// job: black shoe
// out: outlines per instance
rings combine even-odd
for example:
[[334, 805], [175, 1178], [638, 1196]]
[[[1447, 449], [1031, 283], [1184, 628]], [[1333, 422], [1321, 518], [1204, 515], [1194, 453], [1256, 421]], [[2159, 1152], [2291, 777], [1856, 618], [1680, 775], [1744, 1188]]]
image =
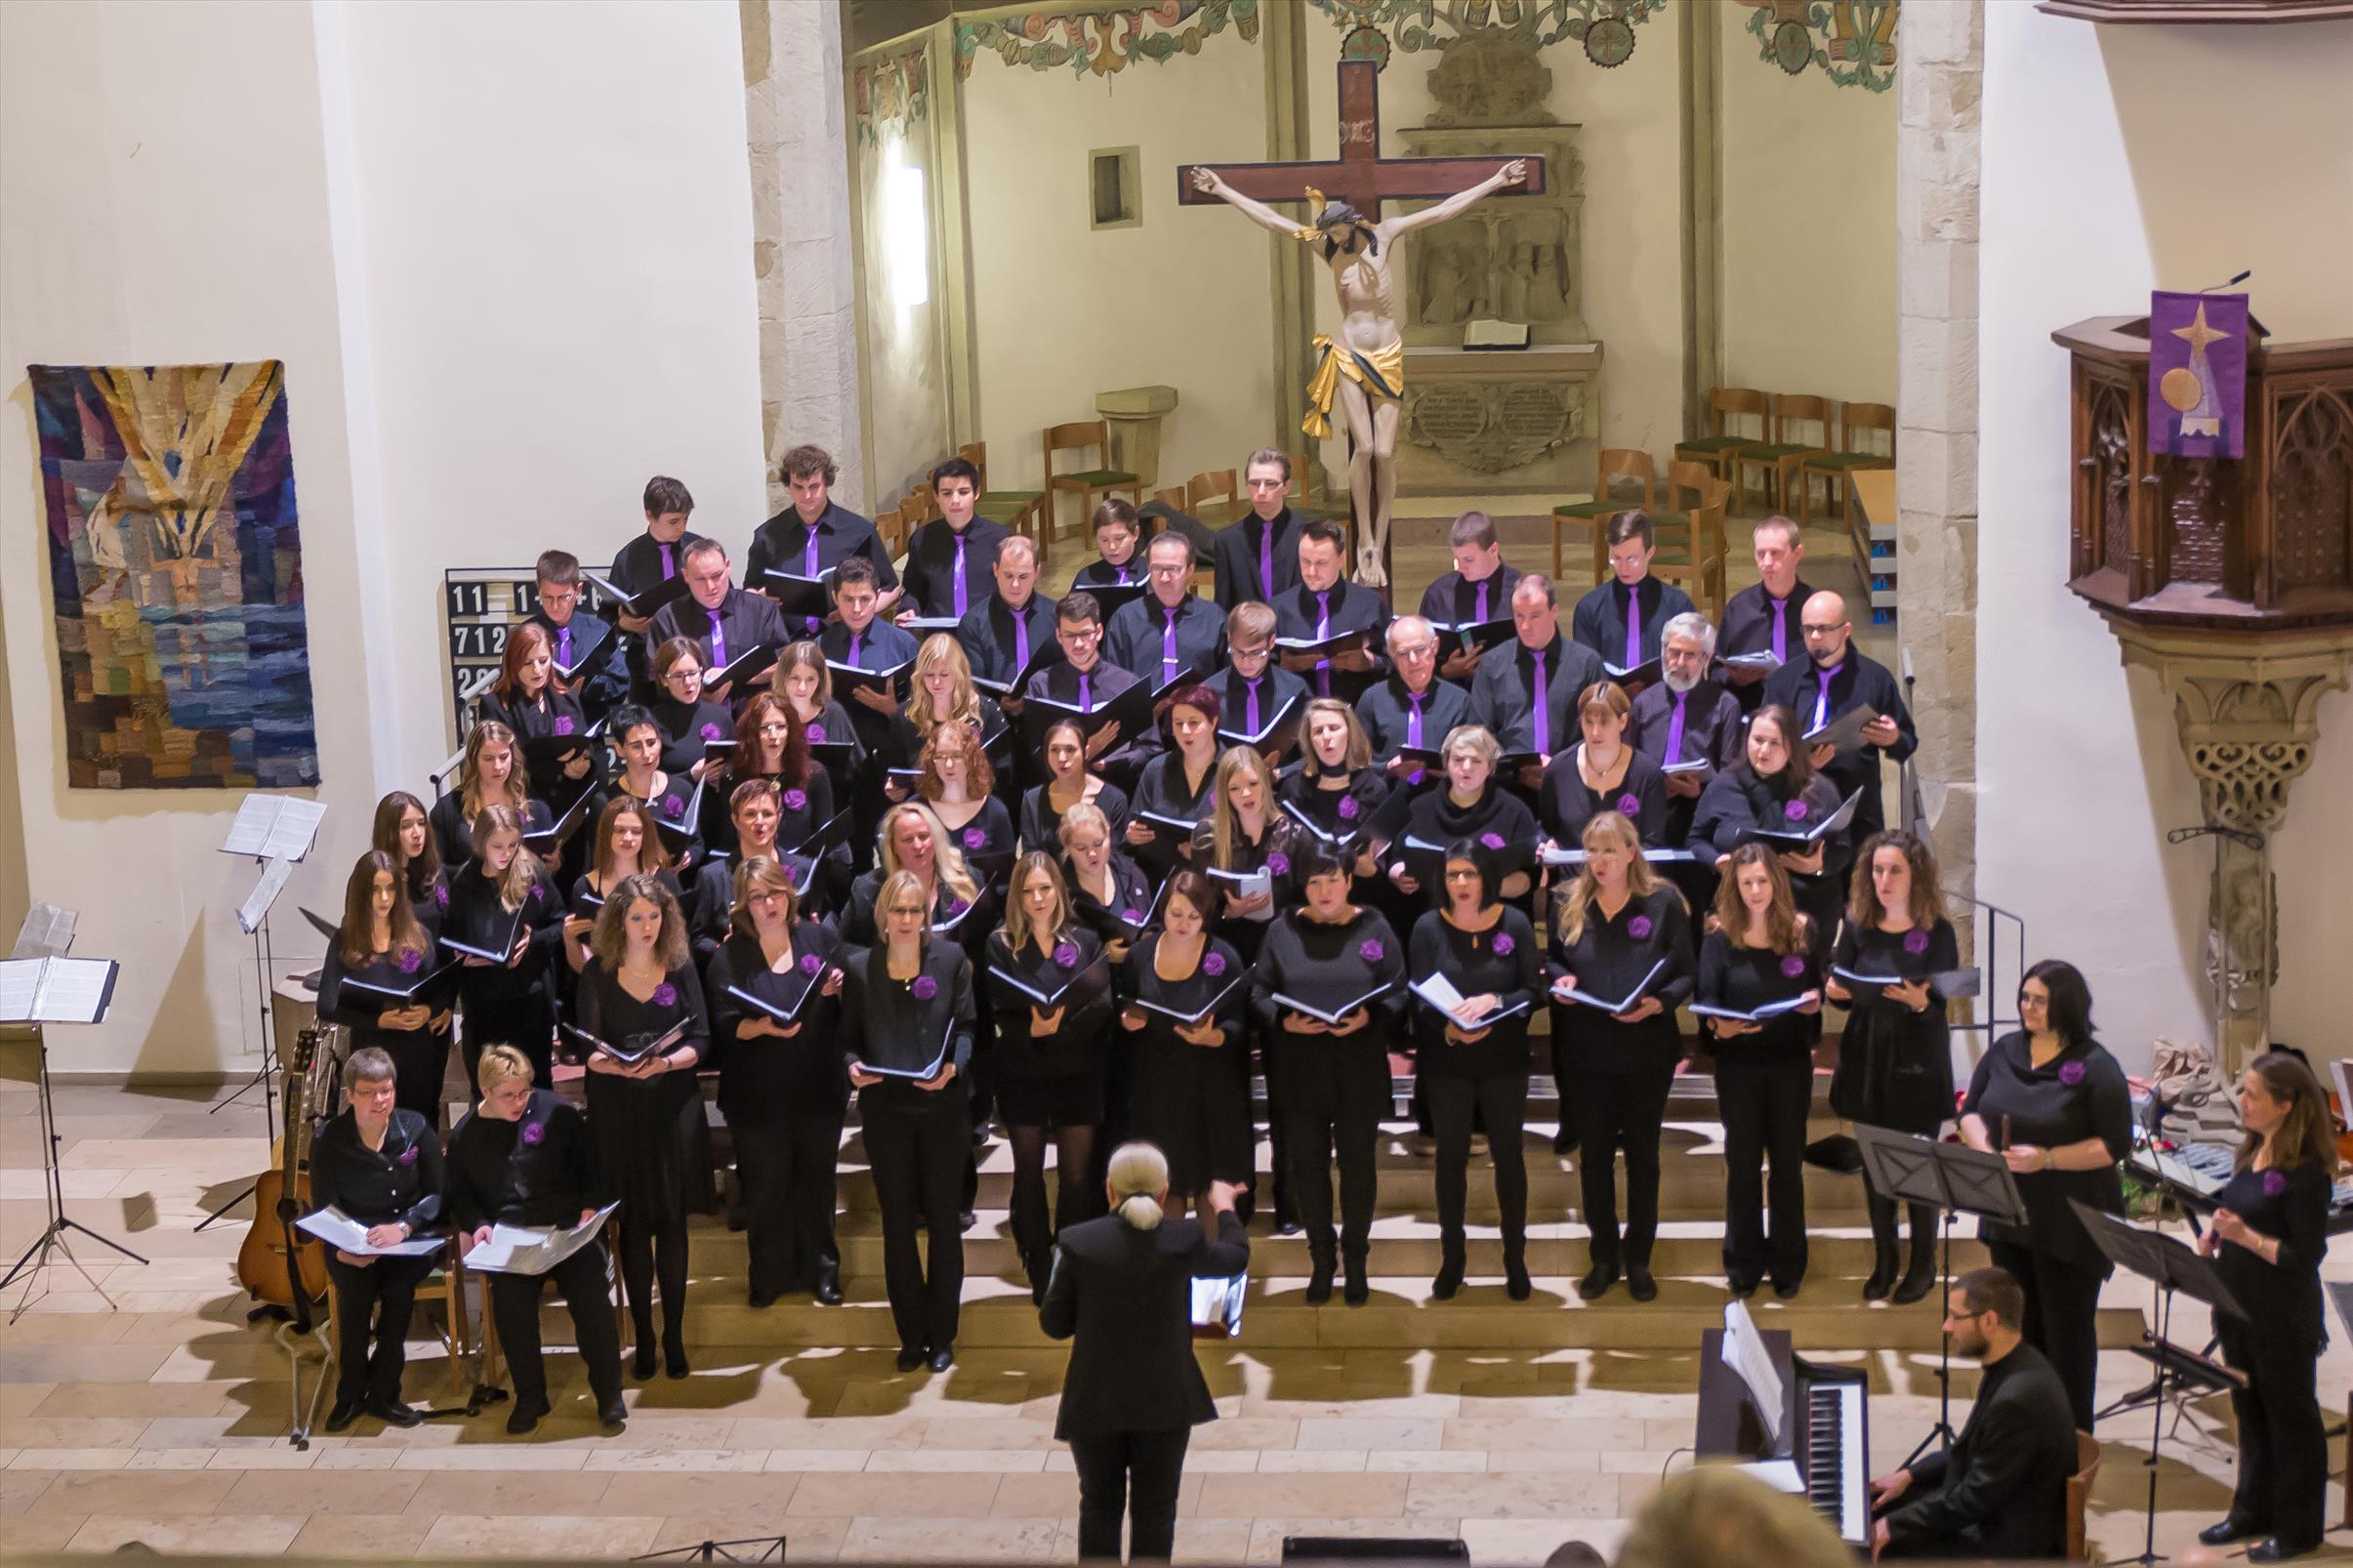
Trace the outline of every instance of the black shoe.
[[950, 1371], [956, 1362], [952, 1346], [943, 1346], [932, 1351], [929, 1359], [929, 1370], [935, 1374], [944, 1374]]
[[1604, 1296], [1620, 1277], [1619, 1266], [1613, 1262], [1594, 1262], [1576, 1288], [1580, 1297], [1588, 1300], [1595, 1300]]
[[1557, 1156], [1566, 1156], [1574, 1153], [1579, 1146], [1580, 1140], [1579, 1135], [1564, 1130], [1556, 1134], [1552, 1141], [1552, 1152]]
[[1327, 1303], [1331, 1298], [1333, 1288], [1334, 1268], [1330, 1262], [1315, 1262], [1312, 1267], [1311, 1275], [1304, 1294], [1304, 1301], [1311, 1306], [1320, 1306]]
[[549, 1407], [544, 1400], [526, 1401], [518, 1398], [505, 1424], [506, 1431], [512, 1435], [524, 1435], [534, 1430], [542, 1418], [548, 1413]]
[[1289, 1236], [1299, 1234], [1301, 1228], [1300, 1222], [1295, 1214], [1278, 1209], [1275, 1215], [1275, 1234]]
[[1898, 1268], [1898, 1256], [1894, 1244], [1890, 1243], [1878, 1248], [1874, 1269], [1863, 1286], [1863, 1299], [1868, 1301], [1883, 1300], [1887, 1299], [1895, 1281]]
[[599, 1423], [607, 1428], [619, 1428], [626, 1424], [629, 1412], [622, 1396], [617, 1393], [609, 1399], [599, 1404], [598, 1412]]
[[2318, 1549], [2318, 1543], [2302, 1547], [2289, 1545], [2277, 1536], [2267, 1538], [2248, 1549], [2247, 1560], [2251, 1563], [2266, 1563], [2283, 1561], [2301, 1556]]
[[2204, 1545], [2217, 1547], [2230, 1545], [2246, 1538], [2262, 1534], [2259, 1527], [2241, 1522], [2236, 1516], [2228, 1516], [2223, 1520], [2201, 1531], [2197, 1539]]
[[1773, 1281], [1773, 1292], [1777, 1299], [1784, 1300], [1794, 1300], [1798, 1296], [1802, 1281], [1802, 1276], [1785, 1281]]
[[682, 1341], [675, 1343], [666, 1342], [663, 1348], [664, 1370], [666, 1377], [672, 1380], [681, 1380], [688, 1376], [691, 1367]]
[[1727, 1289], [1735, 1298], [1746, 1300], [1754, 1297], [1761, 1282], [1757, 1276], [1744, 1271], [1727, 1271], [1726, 1280]]
[[970, 1209], [966, 1209], [960, 1212], [959, 1220], [959, 1227], [960, 1233], [966, 1233], [970, 1231], [976, 1223], [976, 1216], [974, 1211]]
[[928, 1353], [925, 1348], [913, 1346], [902, 1346], [897, 1353], [895, 1360], [896, 1370], [901, 1373], [911, 1373], [924, 1366]]
[[1432, 1281], [1431, 1292], [1433, 1299], [1441, 1300], [1452, 1300], [1458, 1293], [1464, 1281], [1465, 1265], [1462, 1259], [1450, 1259], [1444, 1262]]
[[1658, 1294], [1658, 1287], [1648, 1266], [1640, 1264], [1628, 1264], [1627, 1275], [1630, 1294], [1636, 1301], [1645, 1302], [1655, 1300]]
[[351, 1425], [362, 1410], [362, 1401], [338, 1399], [331, 1408], [326, 1420], [324, 1429], [330, 1433], [341, 1433]]
[[812, 1290], [812, 1296], [817, 1304], [840, 1305], [844, 1299], [840, 1284], [840, 1270], [838, 1262], [829, 1260], [820, 1264]]
[[633, 1353], [631, 1374], [640, 1381], [649, 1380], [655, 1375], [657, 1364], [657, 1351], [649, 1335], [640, 1334]]
[[747, 1297], [749, 1306], [755, 1309], [764, 1309], [773, 1305], [779, 1298], [781, 1293], [773, 1291], [752, 1290]]
[[366, 1413], [394, 1427], [406, 1428], [421, 1425], [424, 1420], [423, 1415], [407, 1404], [399, 1401], [370, 1398], [362, 1404]]
[[1343, 1301], [1348, 1307], [1361, 1307], [1369, 1301], [1369, 1283], [1365, 1275], [1363, 1262], [1359, 1259], [1348, 1267], [1342, 1292]]
[[1532, 1294], [1532, 1282], [1526, 1265], [1523, 1252], [1507, 1252], [1505, 1259], [1506, 1288], [1508, 1299], [1516, 1302], [1528, 1300]]
[[1924, 1248], [1916, 1251], [1911, 1265], [1893, 1291], [1892, 1300], [1900, 1305], [1919, 1301], [1927, 1296], [1935, 1285], [1936, 1277], [1933, 1258]]

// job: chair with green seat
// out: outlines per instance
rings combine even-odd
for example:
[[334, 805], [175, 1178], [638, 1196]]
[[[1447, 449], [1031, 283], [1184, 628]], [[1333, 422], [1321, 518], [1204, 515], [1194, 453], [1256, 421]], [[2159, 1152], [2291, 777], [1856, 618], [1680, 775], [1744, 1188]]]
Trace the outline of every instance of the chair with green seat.
[[[1141, 484], [1135, 474], [1109, 468], [1107, 421], [1099, 419], [1048, 427], [1043, 433], [1046, 496], [1038, 541], [1039, 553], [1043, 565], [1052, 536], [1058, 531], [1054, 498], [1065, 493], [1080, 496], [1082, 524], [1099, 496], [1125, 492], [1132, 504], [1141, 505]], [[1055, 474], [1054, 466], [1056, 452], [1093, 449], [1104, 466]]]
[[1651, 515], [1656, 546], [1650, 568], [1653, 574], [1684, 587], [1696, 603], [1709, 607], [1712, 618], [1720, 618], [1727, 594], [1726, 579], [1728, 549], [1724, 519], [1730, 485], [1700, 464], [1688, 461], [1671, 465], [1667, 498], [1678, 508]]
[[[1819, 475], [1826, 480], [1826, 508], [1851, 513], [1854, 503], [1851, 478], [1855, 473], [1895, 467], [1895, 410], [1891, 405], [1850, 402], [1841, 405], [1839, 420], [1841, 432], [1836, 450], [1814, 453], [1803, 459], [1798, 467], [1797, 519], [1802, 527], [1810, 522], [1810, 476]], [[1875, 431], [1885, 433], [1886, 451], [1882, 454], [1858, 443], [1858, 434]]]
[[964, 443], [958, 450], [959, 456], [973, 464], [980, 475], [975, 516], [997, 522], [1011, 531], [1037, 540], [1038, 516], [1043, 511], [1044, 490], [990, 490], [987, 479], [988, 467], [985, 441]]
[[[1649, 514], [1657, 500], [1655, 465], [1645, 450], [1604, 448], [1598, 453], [1593, 497], [1589, 502], [1557, 506], [1551, 510], [1552, 574], [1556, 583], [1563, 574], [1563, 529], [1583, 525], [1592, 549], [1596, 584], [1607, 576], [1607, 547], [1603, 537], [1607, 519], [1621, 511], [1639, 510]], [[1630, 485], [1638, 485], [1638, 494], [1630, 492]]]
[[[1709, 417], [1710, 434], [1678, 442], [1672, 452], [1672, 459], [1701, 463], [1728, 481], [1734, 477], [1731, 458], [1743, 448], [1764, 442], [1768, 437], [1770, 401], [1764, 392], [1741, 388], [1716, 388], [1709, 394]], [[1753, 421], [1753, 433], [1734, 427], [1736, 421], [1746, 424]]]
[[1825, 453], [1830, 449], [1832, 430], [1829, 400], [1814, 395], [1781, 393], [1772, 397], [1771, 437], [1767, 443], [1745, 445], [1730, 455], [1735, 505], [1746, 503], [1748, 475], [1753, 471], [1772, 478], [1772, 505], [1784, 514], [1790, 510], [1790, 492], [1799, 465], [1807, 458]]

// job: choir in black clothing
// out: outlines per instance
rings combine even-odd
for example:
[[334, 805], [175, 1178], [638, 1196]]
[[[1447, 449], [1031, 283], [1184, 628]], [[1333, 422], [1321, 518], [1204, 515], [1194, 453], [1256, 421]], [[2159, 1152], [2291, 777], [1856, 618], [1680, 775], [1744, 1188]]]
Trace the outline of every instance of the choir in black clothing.
[[1276, 449], [1259, 449], [1245, 464], [1244, 480], [1252, 512], [1213, 537], [1214, 598], [1226, 610], [1250, 599], [1269, 604], [1300, 580], [1298, 540], [1300, 523], [1285, 502], [1292, 478], [1290, 457]]
[[370, 846], [390, 856], [397, 869], [401, 886], [420, 925], [432, 929], [440, 921], [447, 880], [427, 808], [417, 797], [404, 791], [392, 791], [379, 801], [371, 826]]
[[457, 963], [457, 991], [465, 1024], [460, 1035], [471, 1080], [481, 1047], [490, 1042], [512, 1042], [523, 1051], [538, 1075], [551, 1068], [555, 1008], [550, 968], [561, 944], [566, 904], [541, 862], [523, 844], [522, 823], [511, 806], [491, 805], [475, 817], [470, 835], [480, 852], [450, 876], [439, 932], [440, 944]]
[[1074, 575], [1072, 586], [1081, 589], [1140, 584], [1145, 580], [1145, 564], [1135, 552], [1142, 537], [1135, 505], [1120, 496], [1107, 496], [1097, 504], [1090, 521], [1097, 552], [1097, 558], [1083, 564]]
[[[341, 1076], [347, 1103], [313, 1137], [309, 1158], [311, 1201], [365, 1226], [367, 1247], [392, 1248], [430, 1231], [442, 1213], [444, 1178], [442, 1149], [433, 1120], [397, 1104], [396, 1064], [382, 1049], [363, 1045], [351, 1051]], [[344, 1431], [363, 1411], [398, 1427], [418, 1425], [423, 1418], [401, 1398], [406, 1335], [416, 1289], [436, 1264], [433, 1256], [355, 1255], [331, 1247], [327, 1266], [338, 1304], [337, 1390], [325, 1426], [330, 1433]]]
[[702, 644], [687, 637], [675, 637], [662, 642], [652, 653], [652, 666], [658, 694], [648, 708], [661, 732], [660, 767], [699, 783], [709, 770], [710, 747], [733, 740], [734, 724], [729, 705], [707, 696], [705, 679], [711, 672]]
[[521, 755], [515, 731], [502, 722], [492, 719], [479, 722], [470, 730], [462, 753], [456, 787], [440, 797], [430, 810], [429, 819], [440, 864], [453, 870], [476, 855], [472, 826], [484, 808], [497, 805], [512, 808], [526, 832], [548, 827], [552, 819], [545, 805], [529, 797]]
[[701, 540], [685, 547], [682, 573], [690, 593], [656, 611], [646, 634], [648, 644], [656, 653], [674, 640], [684, 639], [697, 644], [718, 685], [712, 696], [722, 701], [737, 695], [730, 681], [720, 681], [720, 673], [752, 655], [744, 674], [753, 680], [766, 673], [766, 661], [757, 656], [764, 648], [769, 658], [789, 638], [774, 601], [731, 585], [731, 568], [724, 547], [716, 540]]
[[993, 591], [971, 606], [960, 620], [951, 639], [968, 654], [972, 674], [999, 686], [1011, 687], [1025, 673], [1034, 658], [1053, 655], [1056, 601], [1035, 591], [1038, 568], [1036, 544], [1024, 536], [1009, 535], [1000, 545], [993, 566]]
[[1773, 670], [1803, 653], [1802, 608], [1816, 591], [1798, 576], [1803, 550], [1801, 531], [1793, 518], [1777, 516], [1760, 520], [1752, 532], [1753, 557], [1761, 581], [1731, 596], [1725, 605], [1714, 651], [1727, 661], [1724, 678], [1744, 711], [1752, 711], [1763, 701], [1762, 685]]
[[1225, 709], [1217, 692], [1204, 683], [1188, 683], [1170, 693], [1165, 726], [1170, 740], [1166, 749], [1141, 768], [1131, 805], [1132, 810], [1120, 839], [1139, 862], [1164, 877], [1184, 864], [1194, 826], [1205, 816], [1218, 763], [1217, 729]]
[[1134, 1041], [1135, 1071], [1132, 1134], [1160, 1147], [1168, 1158], [1171, 1189], [1183, 1201], [1205, 1200], [1218, 1181], [1243, 1189], [1253, 1184], [1255, 1139], [1250, 1107], [1250, 1048], [1247, 1031], [1249, 990], [1243, 960], [1231, 944], [1210, 932], [1218, 898], [1207, 876], [1189, 869], [1176, 872], [1168, 887], [1161, 927], [1139, 938], [1130, 954], [1120, 1024]]
[[[888, 554], [871, 521], [830, 499], [830, 486], [839, 478], [835, 460], [820, 447], [805, 444], [790, 449], [779, 463], [779, 472], [791, 498], [791, 506], [755, 528], [744, 565], [745, 588], [776, 598], [792, 585], [776, 582], [771, 572], [811, 581], [821, 579], [849, 555], [860, 556], [874, 568], [887, 600], [896, 593], [897, 578]], [[799, 638], [814, 637], [822, 625], [822, 617], [788, 616], [788, 631]]]
[[1159, 689], [1167, 687], [1190, 670], [1198, 680], [1222, 664], [1225, 615], [1215, 604], [1192, 594], [1194, 556], [1191, 542], [1181, 533], [1165, 532], [1155, 535], [1146, 553], [1150, 592], [1111, 613], [1105, 629], [1104, 656]]
[[1791, 745], [1797, 725], [1787, 710], [1769, 705], [1751, 719], [1744, 745], [1744, 760], [1714, 776], [1700, 795], [1686, 842], [1698, 853], [1712, 848], [1719, 861], [1743, 842], [1761, 841], [1775, 848], [1791, 880], [1796, 903], [1822, 931], [1837, 930], [1845, 901], [1851, 827], [1823, 831], [1808, 844], [1800, 841], [1837, 815], [1842, 805], [1833, 781], [1813, 769], [1806, 754]]
[[1533, 792], [1540, 780], [1543, 763], [1575, 738], [1574, 703], [1582, 693], [1604, 674], [1601, 658], [1589, 648], [1560, 636], [1555, 588], [1548, 578], [1533, 573], [1522, 576], [1511, 591], [1511, 611], [1517, 638], [1481, 657], [1470, 692], [1469, 722], [1489, 730], [1507, 753], [1536, 758], [1506, 782]]
[[589, 736], [589, 718], [580, 700], [560, 686], [554, 674], [555, 657], [551, 635], [538, 624], [527, 620], [511, 631], [503, 657], [501, 676], [479, 701], [478, 721], [503, 722], [521, 746], [529, 795], [549, 803], [552, 812], [557, 815], [596, 785], [595, 751]]
[[[1450, 526], [1449, 543], [1455, 570], [1439, 575], [1425, 590], [1420, 604], [1420, 617], [1433, 625], [1457, 628], [1488, 626], [1510, 618], [1510, 598], [1522, 572], [1503, 559], [1493, 520], [1483, 512], [1472, 511], [1460, 516]], [[1449, 682], [1467, 682], [1484, 657], [1477, 643], [1460, 641], [1439, 672]]]
[[909, 540], [902, 578], [907, 602], [898, 611], [900, 619], [959, 620], [988, 595], [998, 548], [1009, 535], [1001, 523], [973, 516], [977, 497], [978, 471], [963, 458], [951, 458], [932, 471], [931, 485], [941, 515], [918, 527]]
[[1302, 525], [1298, 548], [1300, 582], [1275, 598], [1279, 637], [1287, 642], [1316, 642], [1357, 633], [1357, 641], [1342, 651], [1328, 654], [1282, 649], [1282, 667], [1300, 677], [1317, 696], [1336, 696], [1351, 703], [1385, 672], [1380, 641], [1388, 618], [1385, 605], [1376, 591], [1346, 582], [1342, 574], [1346, 546], [1345, 532], [1335, 522], [1319, 520]]
[[700, 830], [704, 814], [704, 792], [700, 781], [686, 773], [664, 768], [660, 761], [663, 739], [650, 711], [631, 704], [614, 711], [607, 722], [620, 763], [605, 787], [599, 807], [599, 812], [614, 800], [624, 798], [640, 803], [655, 825], [677, 872], [688, 876], [699, 863], [704, 846]]
[[455, 982], [431, 930], [419, 922], [402, 887], [397, 862], [384, 850], [372, 850], [358, 857], [347, 885], [344, 912], [337, 938], [329, 943], [317, 986], [316, 1016], [347, 1029], [352, 1050], [381, 1050], [398, 1073], [400, 1107], [439, 1128], [441, 1090], [447, 1064]]
[[1626, 741], [1631, 704], [1623, 687], [1604, 680], [1580, 694], [1576, 712], [1582, 740], [1554, 754], [1547, 767], [1539, 797], [1539, 815], [1548, 837], [1560, 846], [1580, 843], [1585, 824], [1602, 811], [1614, 811], [1632, 822], [1645, 846], [1660, 846], [1668, 820], [1665, 779], [1657, 763]]

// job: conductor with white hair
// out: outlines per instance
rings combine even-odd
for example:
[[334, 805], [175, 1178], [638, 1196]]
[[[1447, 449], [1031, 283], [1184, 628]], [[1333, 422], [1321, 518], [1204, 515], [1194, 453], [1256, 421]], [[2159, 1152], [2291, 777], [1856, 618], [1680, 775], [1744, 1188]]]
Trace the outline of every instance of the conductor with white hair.
[[1064, 1228], [1056, 1242], [1051, 1277], [1039, 1313], [1050, 1338], [1074, 1340], [1054, 1434], [1071, 1445], [1081, 1490], [1079, 1555], [1087, 1559], [1120, 1559], [1122, 1513], [1132, 1513], [1131, 1556], [1137, 1560], [1170, 1558], [1181, 1470], [1191, 1427], [1218, 1418], [1192, 1346], [1191, 1299], [1194, 1278], [1229, 1278], [1246, 1270], [1250, 1254], [1246, 1232], [1234, 1212], [1234, 1187], [1212, 1180], [1208, 1194], [1218, 1221], [1214, 1239], [1196, 1219], [1165, 1217], [1170, 1179], [1165, 1156], [1153, 1144], [1131, 1141], [1112, 1153], [1106, 1185], [1110, 1214]]

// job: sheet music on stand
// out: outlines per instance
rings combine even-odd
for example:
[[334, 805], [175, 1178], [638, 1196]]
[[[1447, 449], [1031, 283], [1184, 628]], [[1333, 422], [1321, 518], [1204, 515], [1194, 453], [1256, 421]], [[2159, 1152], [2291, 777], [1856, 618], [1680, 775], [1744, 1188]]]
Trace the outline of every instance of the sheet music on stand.
[[283, 856], [270, 858], [255, 887], [235, 912], [240, 928], [249, 936], [259, 930], [276, 897], [285, 887], [292, 873], [295, 861]]
[[46, 903], [36, 903], [29, 908], [21, 927], [10, 957], [16, 959], [34, 959], [66, 956], [72, 944], [78, 920], [76, 911]]
[[0, 961], [0, 1023], [96, 1023], [102, 1021], [109, 1006], [120, 966], [113, 960], [48, 957]]
[[1721, 1360], [1744, 1383], [1774, 1450], [1778, 1450], [1786, 1398], [1783, 1382], [1743, 1301], [1735, 1300], [1726, 1303], [1720, 1349]]
[[246, 796], [224, 843], [220, 846], [220, 852], [268, 859], [303, 860], [310, 850], [327, 807], [320, 802], [258, 792]]

